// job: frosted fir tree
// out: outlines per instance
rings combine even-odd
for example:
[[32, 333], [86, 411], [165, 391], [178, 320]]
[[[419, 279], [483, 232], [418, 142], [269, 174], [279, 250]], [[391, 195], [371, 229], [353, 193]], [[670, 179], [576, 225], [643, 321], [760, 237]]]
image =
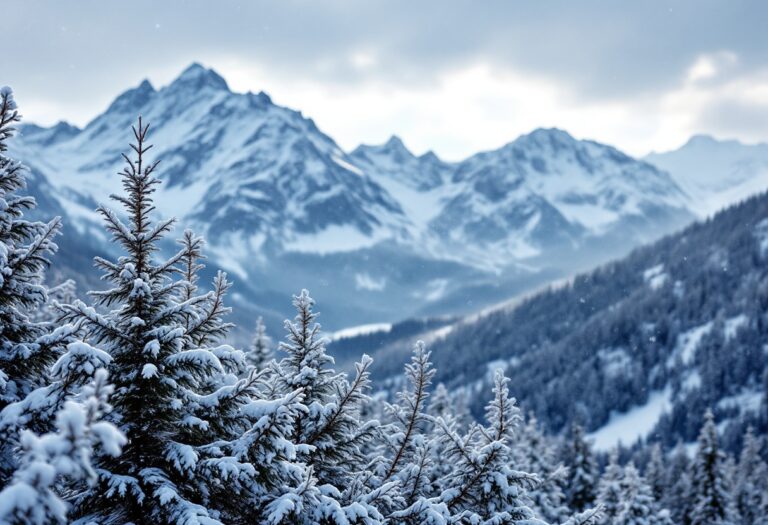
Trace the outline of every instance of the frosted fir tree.
[[684, 445], [680, 442], [676, 447], [671, 457], [671, 463], [667, 472], [667, 483], [668, 489], [661, 502], [662, 506], [670, 510], [671, 516], [674, 523], [683, 524], [690, 514], [690, 507], [689, 496], [691, 491], [690, 462]]
[[[11, 88], [0, 86], [0, 410], [22, 399], [35, 389], [45, 384], [47, 370], [61, 353], [60, 342], [50, 338], [46, 343], [39, 340], [46, 330], [45, 323], [33, 322], [34, 313], [46, 303], [46, 291], [43, 285], [43, 272], [48, 263], [48, 258], [57, 248], [53, 240], [61, 225], [57, 217], [47, 224], [24, 220], [24, 212], [36, 206], [33, 198], [16, 194], [25, 187], [26, 168], [20, 163], [6, 156], [7, 143], [13, 136], [20, 118]], [[0, 485], [5, 483], [15, 464], [11, 451], [16, 441], [6, 436], [0, 443]]]
[[737, 521], [734, 516], [727, 478], [723, 468], [726, 455], [719, 449], [717, 433], [713, 413], [709, 409], [705, 415], [705, 422], [699, 434], [697, 451], [692, 466], [691, 486], [689, 498], [691, 508], [688, 523], [692, 525], [735, 525]]
[[428, 500], [434, 487], [433, 463], [435, 445], [427, 434], [431, 421], [428, 412], [429, 391], [435, 371], [429, 359], [430, 355], [422, 341], [417, 341], [410, 362], [405, 367], [405, 386], [397, 395], [397, 403], [385, 405], [385, 411], [391, 423], [382, 430], [382, 442], [380, 454], [374, 461], [377, 487], [393, 483], [400, 488], [399, 493], [385, 510], [395, 519], [404, 523], [418, 522], [427, 515], [435, 514], [444, 518], [448, 515], [448, 510], [438, 502]]
[[254, 367], [258, 370], [266, 369], [268, 365], [274, 358], [274, 354], [271, 347], [271, 340], [266, 333], [266, 329], [262, 317], [258, 317], [256, 324], [255, 333], [253, 339], [246, 355], [248, 364]]
[[590, 444], [585, 437], [582, 427], [578, 424], [574, 424], [571, 428], [570, 439], [564, 451], [563, 458], [569, 472], [566, 495], [568, 506], [572, 511], [581, 512], [594, 503], [596, 494], [596, 488], [598, 480], [597, 467]]
[[[154, 221], [152, 195], [160, 181], [153, 176], [157, 164], [146, 161], [148, 127], [140, 123], [134, 130], [133, 158], [124, 155], [126, 166], [121, 174], [124, 194], [111, 197], [124, 207], [127, 223], [108, 207], [98, 208], [109, 232], [126, 253], [115, 262], [100, 258], [95, 261], [112, 288], [91, 293], [99, 310], [79, 302], [63, 306], [64, 320], [85, 333], [86, 338], [110, 355], [109, 372], [115, 386], [113, 419], [130, 440], [120, 457], [98, 456], [98, 485], [73, 497], [75, 512], [84, 520], [166, 523], [215, 522], [220, 501], [213, 501], [233, 472], [208, 469], [205, 476], [196, 475], [206, 455], [215, 453], [204, 446], [219, 438], [222, 430], [240, 430], [221, 417], [235, 409], [225, 410], [221, 403], [246, 401], [232, 392], [244, 390], [226, 382], [227, 370], [219, 356], [232, 358], [238, 354], [230, 348], [206, 346], [226, 329], [221, 317], [226, 310], [220, 303], [228, 285], [223, 275], [218, 276], [212, 293], [194, 295], [194, 284], [184, 279], [183, 261], [191, 256], [187, 245], [168, 260], [156, 260], [160, 241], [171, 228], [174, 220]], [[221, 384], [222, 391], [211, 392], [212, 385]], [[241, 473], [247, 477], [250, 466]]]
[[[364, 354], [361, 361], [355, 364], [355, 376], [351, 382], [345, 377], [339, 376], [334, 383], [334, 394], [319, 411], [312, 421], [312, 427], [304, 426], [306, 437], [302, 443], [313, 448], [307, 459], [319, 481], [334, 483], [338, 487], [346, 487], [352, 478], [359, 476], [370, 460], [368, 453], [372, 443], [379, 435], [379, 423], [375, 420], [364, 420], [361, 416], [362, 409], [369, 401], [371, 358]], [[309, 407], [309, 415], [314, 416], [314, 407]]]
[[464, 420], [457, 416], [457, 409], [458, 404], [443, 383], [439, 383], [431, 394], [427, 413], [429, 420], [425, 426], [425, 430], [431, 435], [426, 439], [422, 439], [420, 445], [422, 454], [428, 449], [430, 456], [420, 461], [414, 466], [422, 477], [429, 480], [429, 484], [434, 484], [437, 479], [449, 475], [453, 471], [453, 466], [443, 460], [444, 452], [442, 444], [434, 438], [435, 428], [435, 421], [438, 417], [447, 425], [460, 433], [465, 430]]
[[107, 383], [107, 374], [102, 368], [94, 376], [94, 381], [81, 393], [82, 402], [68, 400], [56, 416], [56, 430], [39, 436], [28, 430], [22, 431], [19, 466], [9, 485], [0, 491], [0, 523], [12, 525], [47, 525], [55, 523], [68, 523], [68, 505], [61, 496], [62, 492], [78, 490], [82, 483], [94, 481], [97, 476], [91, 461], [93, 451], [96, 447], [104, 454], [118, 456], [127, 439], [116, 427], [102, 419], [111, 409], [107, 400], [113, 388]]
[[607, 522], [616, 525], [664, 525], [650, 487], [640, 475], [634, 464], [630, 463], [624, 469], [621, 484], [620, 504], [618, 511], [613, 519]]
[[622, 467], [619, 463], [618, 450], [614, 448], [610, 454], [609, 462], [598, 484], [597, 491], [597, 501], [600, 505], [604, 524], [612, 524], [617, 517], [621, 510], [622, 500], [624, 493], [623, 479], [624, 473]]
[[415, 439], [417, 435], [424, 433], [429, 421], [427, 414], [429, 391], [432, 379], [436, 371], [429, 360], [430, 354], [422, 341], [418, 341], [414, 348], [410, 363], [405, 366], [406, 383], [407, 387], [397, 394], [398, 402], [394, 404], [388, 404], [386, 408], [389, 415], [394, 422], [394, 432], [386, 432], [384, 457], [388, 459], [380, 463], [379, 468], [382, 482], [386, 482], [397, 476], [401, 469], [413, 458], [415, 451]]
[[667, 471], [663, 452], [659, 443], [654, 443], [651, 447], [649, 459], [645, 469], [645, 478], [652, 491], [655, 500], [661, 504], [667, 491]]
[[274, 366], [274, 374], [277, 391], [283, 393], [299, 389], [303, 393], [307, 414], [296, 421], [293, 437], [294, 441], [312, 447], [304, 459], [313, 469], [313, 473], [321, 483], [335, 483], [339, 486], [345, 486], [345, 482], [367, 463], [366, 448], [373, 438], [378, 423], [374, 421], [364, 422], [360, 416], [362, 408], [369, 400], [367, 393], [370, 388], [369, 370], [372, 360], [366, 356], [356, 366], [356, 374], [351, 382], [332, 368], [335, 360], [325, 352], [325, 341], [321, 334], [321, 327], [316, 321], [318, 314], [313, 311], [314, 303], [307, 290], [303, 290], [292, 300], [297, 313], [293, 321], [286, 320], [285, 327], [287, 332], [286, 341], [280, 344], [280, 350], [286, 355]]
[[545, 523], [538, 520], [528, 504], [528, 493], [538, 487], [541, 481], [537, 475], [516, 469], [511, 445], [514, 432], [521, 419], [519, 411], [508, 391], [508, 380], [501, 370], [497, 370], [494, 379], [493, 398], [486, 408], [486, 426], [475, 425], [464, 438], [443, 425], [443, 439], [448, 443], [446, 459], [456, 466], [450, 483], [446, 483], [440, 498], [454, 516], [471, 523], [499, 523], [522, 524]]
[[[309, 407], [318, 408], [334, 395], [333, 384], [340, 377], [333, 369], [334, 359], [325, 352], [325, 340], [322, 336], [320, 324], [316, 322], [318, 315], [313, 309], [315, 303], [305, 288], [299, 295], [293, 297], [293, 305], [297, 312], [293, 321], [286, 320], [284, 324], [287, 333], [286, 341], [280, 343], [279, 348], [285, 355], [277, 364], [275, 372], [277, 385], [281, 391], [291, 391], [298, 388], [302, 389], [305, 397], [305, 404]], [[300, 424], [295, 432], [298, 437], [305, 436], [308, 432]]]
[[743, 525], [749, 525], [763, 523], [768, 523], [768, 467], [760, 455], [763, 440], [755, 436], [751, 428], [748, 428], [744, 436], [743, 447], [740, 456], [736, 473], [734, 492], [734, 501]]
[[568, 509], [565, 503], [565, 496], [562, 487], [567, 476], [567, 470], [556, 461], [556, 451], [555, 444], [544, 435], [539, 426], [535, 415], [530, 414], [525, 425], [522, 425], [513, 437], [513, 449], [516, 468], [529, 472], [537, 473], [541, 478], [541, 484], [534, 490], [530, 491], [531, 505], [536, 514], [551, 523], [560, 523], [569, 517]]

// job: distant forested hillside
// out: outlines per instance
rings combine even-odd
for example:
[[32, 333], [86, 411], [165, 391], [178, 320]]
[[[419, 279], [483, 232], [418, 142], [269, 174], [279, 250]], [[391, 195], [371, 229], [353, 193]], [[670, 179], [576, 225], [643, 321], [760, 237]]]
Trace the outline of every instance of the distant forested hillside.
[[[488, 381], [490, 368], [503, 365], [511, 377], [510, 391], [552, 431], [560, 431], [570, 420], [578, 420], [592, 432], [606, 424], [612, 412], [622, 413], [647, 402], [651, 396], [664, 396], [670, 409], [658, 421], [658, 434], [669, 444], [679, 439], [693, 441], [706, 408], [711, 406], [720, 420], [729, 419], [738, 424], [721, 427], [725, 434], [736, 440], [746, 422], [765, 430], [768, 347], [768, 195], [761, 194], [631, 254], [624, 259], [576, 277], [569, 284], [539, 294], [510, 309], [502, 309], [433, 334], [431, 346], [438, 373], [436, 380], [452, 385], [477, 387]], [[403, 340], [376, 351], [378, 378], [394, 375], [409, 344]], [[486, 400], [480, 396], [473, 400], [478, 407]]]

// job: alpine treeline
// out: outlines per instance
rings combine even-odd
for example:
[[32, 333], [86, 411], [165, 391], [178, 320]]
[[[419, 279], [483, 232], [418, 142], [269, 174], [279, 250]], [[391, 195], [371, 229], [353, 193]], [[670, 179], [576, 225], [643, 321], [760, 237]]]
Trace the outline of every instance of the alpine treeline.
[[23, 219], [35, 201], [23, 195], [25, 167], [3, 154], [19, 117], [10, 88], [0, 91], [0, 524], [305, 524], [350, 525], [401, 524], [684, 524], [760, 524], [768, 512], [768, 487], [762, 440], [749, 432], [738, 462], [718, 448], [718, 433], [710, 413], [702, 430], [694, 460], [680, 451], [666, 458], [659, 447], [637, 459], [641, 469], [615, 455], [601, 476], [599, 459], [577, 425], [563, 439], [545, 435], [533, 416], [524, 417], [509, 393], [509, 379], [497, 371], [482, 422], [471, 419], [468, 399], [431, 382], [435, 375], [426, 346], [416, 344], [394, 400], [371, 396], [370, 357], [363, 355], [351, 376], [335, 371], [317, 320], [314, 302], [305, 289], [293, 298], [296, 317], [285, 322], [286, 338], [274, 349], [259, 319], [252, 345], [245, 352], [228, 345], [227, 275], [219, 273], [208, 287], [199, 285], [205, 241], [187, 229], [170, 257], [164, 247], [175, 221], [157, 219], [153, 202], [158, 164], [149, 160], [148, 126], [139, 118], [121, 176], [123, 193], [111, 196], [119, 208], [99, 207], [106, 230], [124, 254], [116, 259], [96, 258], [106, 288], [91, 292], [87, 303], [78, 299], [69, 282], [47, 290], [43, 273], [57, 247], [58, 218], [44, 224]]

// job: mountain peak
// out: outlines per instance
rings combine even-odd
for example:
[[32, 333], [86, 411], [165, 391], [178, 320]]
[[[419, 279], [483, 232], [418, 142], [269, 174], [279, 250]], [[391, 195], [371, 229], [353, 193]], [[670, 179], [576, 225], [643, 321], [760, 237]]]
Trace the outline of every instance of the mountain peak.
[[412, 152], [408, 149], [398, 135], [392, 135], [385, 143], [378, 145], [360, 144], [352, 153], [353, 156], [360, 155], [365, 155], [370, 153], [377, 155], [391, 156], [401, 161], [407, 158], [415, 158]]
[[198, 89], [207, 86], [220, 90], [229, 90], [228, 86], [224, 78], [212, 69], [206, 68], [197, 62], [193, 62], [173, 81], [169, 87], [173, 88], [186, 87], [190, 86]]
[[528, 134], [523, 136], [540, 141], [545, 141], [571, 142], [575, 141], [574, 137], [564, 130], [555, 127], [551, 128], [537, 128]]
[[406, 149], [404, 144], [402, 140], [399, 136], [392, 134], [384, 145], [387, 149]]
[[155, 89], [147, 79], [144, 79], [137, 87], [126, 91], [116, 98], [108, 108], [107, 113], [125, 110], [134, 110], [143, 107], [156, 92]]
[[715, 138], [710, 135], [704, 134], [696, 134], [692, 135], [683, 147], [693, 147], [710, 146], [718, 142]]

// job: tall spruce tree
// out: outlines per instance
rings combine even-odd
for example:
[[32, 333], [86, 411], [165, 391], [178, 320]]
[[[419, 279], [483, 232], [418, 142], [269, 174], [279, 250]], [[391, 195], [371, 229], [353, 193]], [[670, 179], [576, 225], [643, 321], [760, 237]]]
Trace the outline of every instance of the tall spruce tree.
[[650, 487], [642, 477], [634, 465], [631, 463], [624, 468], [621, 483], [620, 503], [617, 515], [609, 523], [617, 525], [666, 525], [667, 519], [665, 514], [661, 514]]
[[661, 504], [667, 491], [666, 467], [664, 461], [664, 454], [659, 443], [654, 443], [651, 447], [649, 459], [645, 469], [645, 478], [650, 486], [655, 500]]
[[735, 525], [737, 521], [734, 516], [734, 511], [729, 490], [729, 483], [724, 471], [725, 454], [719, 449], [717, 431], [712, 411], [708, 410], [705, 415], [705, 421], [698, 438], [698, 448], [693, 462], [689, 500], [691, 508], [687, 523], [691, 525]]
[[618, 449], [613, 449], [610, 454], [609, 462], [598, 484], [597, 491], [597, 501], [600, 505], [603, 518], [603, 523], [610, 524], [614, 522], [621, 510], [623, 488], [622, 484], [623, 480], [623, 470], [619, 462]]
[[198, 293], [194, 280], [200, 244], [189, 234], [182, 242], [182, 249], [167, 260], [157, 260], [160, 241], [170, 230], [174, 220], [154, 221], [152, 195], [160, 181], [153, 176], [157, 164], [146, 162], [148, 128], [140, 122], [134, 129], [133, 159], [126, 156], [122, 175], [124, 195], [111, 197], [124, 207], [127, 223], [108, 207], [98, 208], [110, 233], [126, 254], [115, 261], [99, 258], [95, 261], [112, 288], [92, 293], [96, 308], [78, 302], [62, 306], [65, 320], [84, 332], [87, 340], [110, 354], [109, 371], [115, 386], [111, 418], [130, 439], [119, 457], [97, 456], [98, 483], [72, 496], [76, 513], [82, 522], [187, 523], [233, 523], [244, 514], [261, 517], [267, 506], [307, 479], [301, 465], [292, 465], [296, 455], [294, 444], [286, 441], [302, 408], [300, 390], [264, 402], [258, 398], [262, 378], [255, 375], [233, 382], [237, 370], [229, 368], [244, 361], [244, 355], [225, 345], [212, 346], [226, 331], [224, 296], [229, 285], [222, 274], [217, 275], [212, 293]]
[[565, 502], [565, 495], [562, 489], [568, 470], [556, 462], [556, 447], [553, 441], [547, 438], [539, 427], [535, 415], [530, 414], [525, 425], [522, 425], [513, 437], [513, 450], [516, 468], [523, 471], [537, 473], [542, 479], [541, 484], [530, 492], [531, 506], [538, 516], [551, 523], [560, 523], [569, 518], [569, 512]]
[[581, 512], [594, 503], [596, 495], [596, 489], [598, 473], [596, 464], [589, 441], [585, 437], [582, 427], [575, 422], [571, 428], [570, 436], [563, 453], [563, 460], [569, 471], [566, 496], [569, 507], [573, 512]]
[[[24, 189], [26, 168], [19, 162], [5, 156], [9, 141], [13, 136], [20, 118], [11, 88], [0, 86], [0, 411], [12, 403], [19, 402], [35, 389], [45, 385], [47, 369], [55, 362], [62, 350], [57, 338], [40, 339], [46, 332], [46, 324], [33, 321], [34, 312], [46, 303], [46, 291], [43, 285], [43, 272], [48, 263], [48, 258], [57, 248], [53, 240], [60, 227], [60, 220], [56, 218], [46, 224], [23, 219], [24, 212], [36, 206], [32, 197], [18, 195], [19, 191]], [[5, 484], [16, 465], [12, 451], [16, 443], [15, 436], [4, 435], [0, 440], [0, 485]]]
[[362, 408], [369, 400], [367, 393], [370, 387], [369, 370], [372, 361], [367, 355], [357, 364], [355, 377], [350, 383], [344, 374], [337, 373], [333, 368], [334, 360], [325, 350], [325, 341], [321, 334], [321, 327], [316, 321], [318, 314], [313, 311], [314, 301], [307, 290], [302, 290], [299, 295], [294, 296], [293, 304], [297, 312], [294, 320], [284, 322], [287, 332], [286, 341], [280, 344], [280, 349], [286, 356], [275, 365], [274, 372], [278, 393], [301, 389], [308, 414], [296, 421], [293, 439], [298, 443], [311, 446], [310, 452], [302, 457], [313, 469], [313, 473], [321, 483], [335, 483], [343, 487], [367, 462], [366, 448], [373, 438], [377, 425], [375, 421], [364, 422], [360, 416]]
[[513, 452], [511, 447], [514, 433], [521, 419], [520, 413], [513, 398], [509, 398], [508, 381], [501, 370], [497, 370], [494, 379], [493, 398], [486, 408], [486, 426], [476, 425], [464, 439], [444, 426], [444, 439], [448, 442], [446, 458], [456, 466], [451, 487], [441, 494], [441, 498], [452, 513], [473, 522], [511, 523], [534, 523], [538, 521], [529, 505], [528, 492], [538, 487], [542, 480], [535, 474], [515, 469]]
[[671, 463], [667, 471], [667, 480], [666, 485], [669, 487], [662, 500], [662, 506], [670, 510], [673, 522], [679, 524], [684, 524], [690, 515], [691, 508], [689, 498], [691, 490], [691, 480], [690, 473], [691, 463], [684, 445], [680, 442], [676, 447], [671, 458]]
[[761, 456], [762, 439], [755, 436], [751, 428], [748, 428], [744, 436], [743, 446], [739, 460], [736, 475], [734, 491], [734, 501], [743, 525], [768, 524], [768, 467]]

